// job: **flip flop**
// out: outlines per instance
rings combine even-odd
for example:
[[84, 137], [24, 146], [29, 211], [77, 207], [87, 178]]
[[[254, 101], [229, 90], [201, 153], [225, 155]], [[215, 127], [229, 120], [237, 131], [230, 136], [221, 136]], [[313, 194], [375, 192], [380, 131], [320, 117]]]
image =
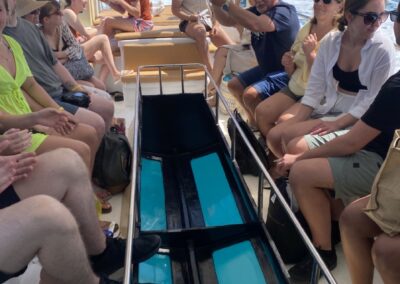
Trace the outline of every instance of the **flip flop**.
[[111, 92], [110, 95], [115, 99], [113, 100], [117, 102], [119, 101], [123, 101], [124, 99], [123, 93], [119, 91], [113, 91], [115, 92]]

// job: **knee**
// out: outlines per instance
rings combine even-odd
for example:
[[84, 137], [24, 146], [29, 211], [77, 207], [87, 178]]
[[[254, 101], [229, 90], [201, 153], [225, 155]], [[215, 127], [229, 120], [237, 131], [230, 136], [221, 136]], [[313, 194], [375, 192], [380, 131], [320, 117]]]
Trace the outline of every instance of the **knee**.
[[246, 106], [250, 106], [254, 104], [255, 102], [259, 100], [259, 94], [256, 89], [252, 87], [247, 87], [243, 93], [243, 100]]
[[45, 195], [39, 195], [31, 198], [31, 204], [34, 206], [34, 210], [31, 211], [30, 215], [32, 223], [35, 224], [48, 235], [53, 233], [54, 234], [60, 234], [64, 235], [78, 232], [78, 227], [76, 222], [74, 218], [70, 212], [65, 206], [55, 199], [49, 196]]
[[281, 142], [282, 132], [279, 126], [274, 126], [268, 133], [268, 138], [267, 136], [268, 143], [269, 143], [276, 146], [277, 147]]
[[194, 32], [194, 36], [195, 40], [201, 42], [205, 42], [206, 40], [207, 33], [205, 29], [203, 28], [205, 27], [200, 27], [196, 28]]
[[351, 205], [345, 208], [340, 217], [339, 220], [340, 231], [343, 236], [344, 233], [345, 235], [347, 231], [352, 229], [354, 225], [356, 225], [354, 218], [355, 214], [355, 213]]
[[388, 240], [386, 235], [380, 235], [374, 242], [371, 253], [375, 264], [380, 271], [383, 268], [387, 270], [388, 270], [392, 269], [394, 265], [398, 262], [399, 253], [395, 253], [397, 252], [392, 246], [388, 245]]
[[308, 173], [309, 162], [305, 160], [306, 161], [301, 161], [295, 162], [292, 166], [290, 170], [289, 178], [289, 182], [291, 186], [292, 189], [295, 193], [299, 191], [300, 188], [305, 188], [303, 187], [308, 186], [308, 183], [307, 183], [310, 179]]
[[[53, 161], [53, 165], [49, 166], [52, 168], [53, 175], [52, 176], [57, 179], [62, 180], [67, 184], [74, 182], [81, 181], [83, 177], [88, 179], [88, 172], [87, 167], [83, 161], [80, 155], [75, 151], [71, 149], [65, 148], [61, 148], [56, 150], [46, 153], [46, 160]], [[90, 153], [90, 150], [87, 152]]]
[[229, 90], [233, 94], [238, 98], [241, 98], [243, 90], [243, 87], [241, 83], [237, 77], [235, 77], [229, 81], [227, 85]]
[[109, 39], [107, 35], [101, 34], [100, 35], [96, 35], [97, 38], [98, 36], [99, 41], [104, 45], [108, 44], [109, 43]]

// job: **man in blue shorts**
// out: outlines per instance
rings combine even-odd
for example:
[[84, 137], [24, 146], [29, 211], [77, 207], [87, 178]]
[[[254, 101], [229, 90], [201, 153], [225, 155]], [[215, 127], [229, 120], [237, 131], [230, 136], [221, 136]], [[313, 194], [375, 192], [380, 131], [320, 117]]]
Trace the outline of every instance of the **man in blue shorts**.
[[299, 25], [298, 16], [295, 7], [283, 1], [277, 0], [257, 0], [254, 6], [247, 9], [243, 9], [239, 6], [228, 0], [211, 0], [216, 17], [221, 24], [228, 26], [240, 25], [251, 31], [251, 44], [254, 50], [258, 62], [258, 66], [239, 74], [232, 79], [228, 84], [230, 90], [247, 112], [250, 125], [255, 126], [254, 113], [256, 106], [264, 99], [278, 91], [287, 85], [289, 78], [285, 72], [281, 62], [282, 55], [291, 48], [299, 29]]

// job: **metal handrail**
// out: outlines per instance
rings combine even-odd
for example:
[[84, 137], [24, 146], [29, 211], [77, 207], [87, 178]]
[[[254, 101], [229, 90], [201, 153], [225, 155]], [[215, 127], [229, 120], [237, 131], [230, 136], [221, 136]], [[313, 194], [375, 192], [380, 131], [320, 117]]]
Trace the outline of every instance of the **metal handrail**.
[[[216, 104], [215, 121], [218, 126], [218, 114], [219, 100], [221, 100], [224, 107], [235, 126], [235, 132], [238, 131], [246, 145], [250, 151], [258, 166], [261, 172], [260, 179], [263, 175], [267, 179], [286, 212], [296, 228], [315, 261], [311, 283], [316, 283], [319, 278], [319, 267], [329, 284], [333, 284], [337, 283], [310, 240], [275, 183], [248, 140], [235, 117], [230, 109], [226, 100], [222, 95], [221, 91], [216, 85], [211, 75], [205, 66], [201, 64], [195, 63], [193, 64], [181, 64], [151, 65], [139, 66], [136, 81], [137, 85], [134, 121], [133, 157], [132, 168], [132, 184], [130, 203], [127, 248], [125, 259], [125, 267], [131, 267], [133, 237], [136, 229], [134, 225], [135, 221], [134, 211], [135, 203], [135, 189], [137, 181], [138, 167], [138, 150], [140, 145], [139, 136], [139, 122], [140, 100], [142, 93], [141, 81], [140, 81], [142, 69], [158, 68], [159, 72], [159, 78], [160, 94], [163, 94], [161, 72], [161, 68], [169, 68], [167, 69], [178, 68], [181, 70], [181, 89], [184, 94], [184, 76], [183, 69], [186, 67], [197, 67], [203, 69], [205, 73], [205, 87], [207, 87], [207, 77], [215, 89], [218, 95]], [[131, 276], [131, 270], [126, 268], [124, 276], [124, 284], [130, 284]], [[257, 201], [259, 218], [263, 208], [263, 202]], [[231, 159], [235, 161], [235, 147], [232, 147]], [[234, 137], [231, 145], [235, 144], [236, 134]], [[262, 185], [259, 181], [259, 191], [262, 190]], [[259, 199], [262, 198], [262, 193], [258, 192]]]

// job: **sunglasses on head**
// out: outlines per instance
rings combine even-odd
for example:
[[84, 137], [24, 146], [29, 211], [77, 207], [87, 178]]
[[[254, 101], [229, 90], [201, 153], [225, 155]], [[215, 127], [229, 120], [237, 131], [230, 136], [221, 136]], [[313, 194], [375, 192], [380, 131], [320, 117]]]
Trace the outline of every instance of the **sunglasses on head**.
[[390, 20], [393, 22], [400, 22], [400, 13], [394, 10], [395, 11], [391, 11], [389, 12], [390, 18]]
[[364, 24], [367, 25], [371, 25], [375, 24], [379, 19], [380, 23], [382, 23], [386, 21], [389, 15], [389, 12], [386, 11], [379, 14], [378, 14], [374, 12], [361, 13], [359, 12], [350, 12], [354, 15], [363, 17]]
[[[322, 0], [323, 3], [327, 5], [330, 5], [328, 4], [332, 3], [333, 0]], [[321, 1], [319, 0], [314, 0], [314, 3], [318, 3]]]

